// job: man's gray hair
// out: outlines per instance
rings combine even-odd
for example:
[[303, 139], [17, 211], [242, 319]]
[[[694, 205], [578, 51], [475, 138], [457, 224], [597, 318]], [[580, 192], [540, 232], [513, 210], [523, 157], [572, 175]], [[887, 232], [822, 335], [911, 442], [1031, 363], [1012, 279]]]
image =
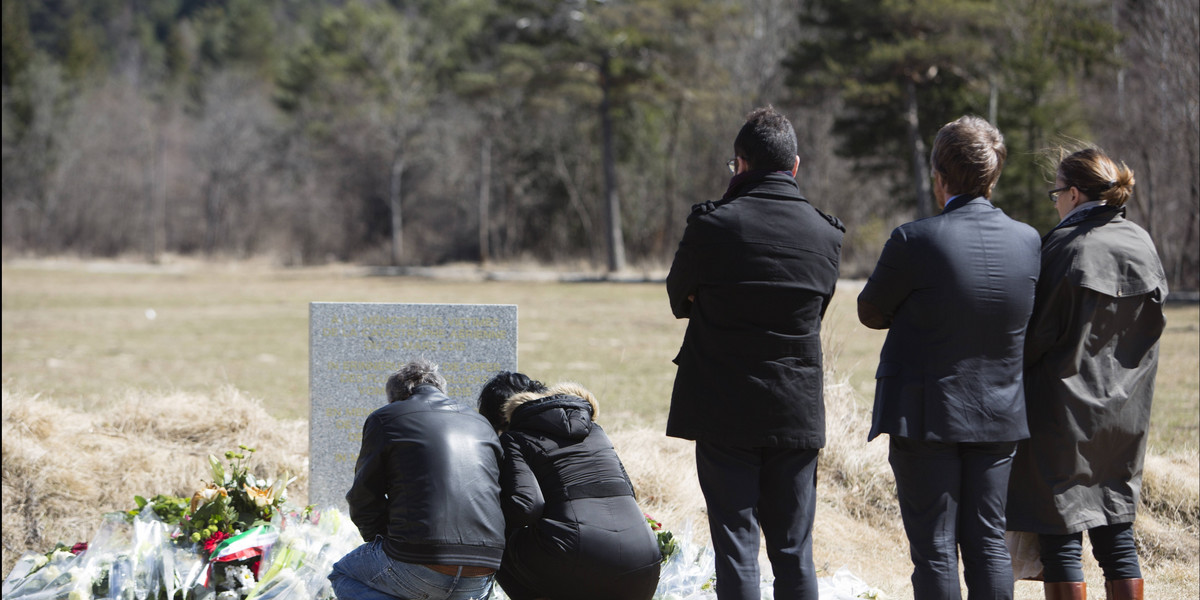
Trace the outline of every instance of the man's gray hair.
[[445, 394], [447, 384], [445, 379], [438, 371], [438, 365], [423, 359], [417, 359], [406, 364], [388, 378], [386, 385], [386, 392], [389, 403], [404, 400], [412, 396], [416, 388], [421, 385], [432, 385]]

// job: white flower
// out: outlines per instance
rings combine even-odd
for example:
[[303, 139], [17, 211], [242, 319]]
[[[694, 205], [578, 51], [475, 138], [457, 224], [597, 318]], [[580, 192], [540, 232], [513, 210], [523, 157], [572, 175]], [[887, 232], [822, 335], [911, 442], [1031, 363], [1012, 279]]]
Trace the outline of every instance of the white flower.
[[270, 507], [275, 500], [275, 489], [271, 487], [259, 488], [248, 483], [243, 485], [247, 494], [259, 508]]
[[208, 484], [205, 488], [200, 490], [195, 493], [191, 501], [191, 512], [195, 513], [199, 508], [215, 499], [218, 496], [227, 496], [228, 494], [224, 488], [213, 484]]
[[236, 566], [226, 570], [225, 576], [229, 583], [237, 589], [243, 592], [249, 592], [257, 583], [251, 570], [246, 566]]

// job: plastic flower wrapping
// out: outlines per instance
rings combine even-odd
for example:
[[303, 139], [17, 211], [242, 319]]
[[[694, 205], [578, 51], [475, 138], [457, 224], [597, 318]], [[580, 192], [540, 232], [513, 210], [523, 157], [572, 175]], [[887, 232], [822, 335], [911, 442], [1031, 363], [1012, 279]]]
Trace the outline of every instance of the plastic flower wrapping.
[[[695, 543], [693, 539], [693, 525], [689, 520], [677, 534], [669, 531], [660, 523], [647, 514], [647, 520], [659, 543], [664, 559], [654, 600], [715, 600], [715, 555], [711, 547]], [[831, 575], [818, 577], [818, 591], [820, 600], [884, 600], [887, 596], [881, 591], [868, 585], [845, 568], [840, 568]], [[760, 582], [760, 599], [765, 600], [774, 600], [773, 580], [764, 575]], [[760, 573], [770, 573], [770, 565], [760, 565]]]
[[[70, 547], [61, 544], [46, 554], [28, 553], [22, 556], [3, 582], [2, 598], [15, 600], [335, 600], [328, 578], [334, 563], [364, 542], [350, 519], [332, 507], [318, 512], [309, 507], [301, 511], [286, 505], [286, 486], [295, 479], [262, 480], [249, 473], [240, 461], [255, 450], [241, 446], [242, 452], [227, 452], [228, 468], [210, 456], [213, 480], [189, 499], [162, 495], [148, 499], [135, 496], [136, 509], [106, 515], [93, 540]], [[691, 522], [675, 533], [648, 515], [647, 532], [655, 538], [664, 557], [654, 600], [715, 600], [715, 557], [712, 548], [693, 542]], [[819, 578], [821, 600], [883, 599], [884, 595], [842, 568], [831, 576]], [[764, 577], [760, 585], [762, 600], [773, 600], [772, 582]], [[509, 600], [500, 587], [493, 586], [492, 600]]]
[[190, 499], [160, 495], [148, 500], [136, 496], [137, 507], [125, 513], [108, 513], [90, 543], [58, 547], [45, 554], [26, 553], [3, 580], [3, 598], [15, 600], [160, 600], [333, 599], [333, 593], [327, 578], [334, 562], [363, 542], [355, 526], [335, 508], [316, 513], [308, 509], [300, 511], [286, 506], [286, 486], [295, 479], [263, 480], [248, 472], [241, 462], [253, 449], [242, 446], [242, 452], [227, 452], [228, 468], [210, 456], [214, 480]]
[[209, 600], [298, 599], [331, 600], [334, 596], [327, 578], [334, 562], [362, 543], [356, 527], [335, 508], [318, 513], [281, 512], [272, 524], [253, 527], [220, 543], [208, 557], [199, 544], [178, 545], [169, 529], [152, 510], [143, 511], [130, 523], [118, 514], [106, 516], [98, 533], [82, 552], [76, 555], [59, 547], [46, 555], [28, 553], [20, 559], [3, 584], [3, 598], [17, 600]]
[[[716, 595], [714, 587], [715, 575], [715, 556], [711, 548], [694, 543], [692, 535], [693, 526], [689, 520], [678, 533], [667, 531], [660, 525], [655, 530], [664, 558], [654, 600], [716, 600]], [[672, 546], [674, 551], [670, 552]]]

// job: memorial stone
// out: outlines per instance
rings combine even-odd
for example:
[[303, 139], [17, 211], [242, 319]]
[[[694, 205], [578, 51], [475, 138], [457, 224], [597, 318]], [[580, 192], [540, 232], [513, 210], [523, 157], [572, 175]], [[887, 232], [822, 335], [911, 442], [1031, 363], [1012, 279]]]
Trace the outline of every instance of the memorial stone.
[[389, 375], [407, 362], [422, 358], [438, 364], [447, 384], [449, 397], [475, 407], [480, 389], [492, 375], [501, 370], [517, 371], [517, 307], [513, 305], [338, 303], [315, 302], [310, 304], [310, 463], [309, 502], [320, 508], [330, 506], [346, 511], [345, 495], [352, 483], [365, 417], [387, 403], [384, 386]]

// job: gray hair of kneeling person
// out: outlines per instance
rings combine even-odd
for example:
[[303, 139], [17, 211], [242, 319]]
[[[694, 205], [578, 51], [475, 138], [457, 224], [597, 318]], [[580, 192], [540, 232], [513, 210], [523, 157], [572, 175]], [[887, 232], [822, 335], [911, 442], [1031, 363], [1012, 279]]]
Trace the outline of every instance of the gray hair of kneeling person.
[[423, 359], [419, 359], [407, 363], [389, 377], [386, 383], [386, 393], [389, 403], [405, 400], [412, 396], [416, 388], [421, 385], [432, 385], [445, 394], [447, 383], [444, 377], [440, 374], [438, 365]]

